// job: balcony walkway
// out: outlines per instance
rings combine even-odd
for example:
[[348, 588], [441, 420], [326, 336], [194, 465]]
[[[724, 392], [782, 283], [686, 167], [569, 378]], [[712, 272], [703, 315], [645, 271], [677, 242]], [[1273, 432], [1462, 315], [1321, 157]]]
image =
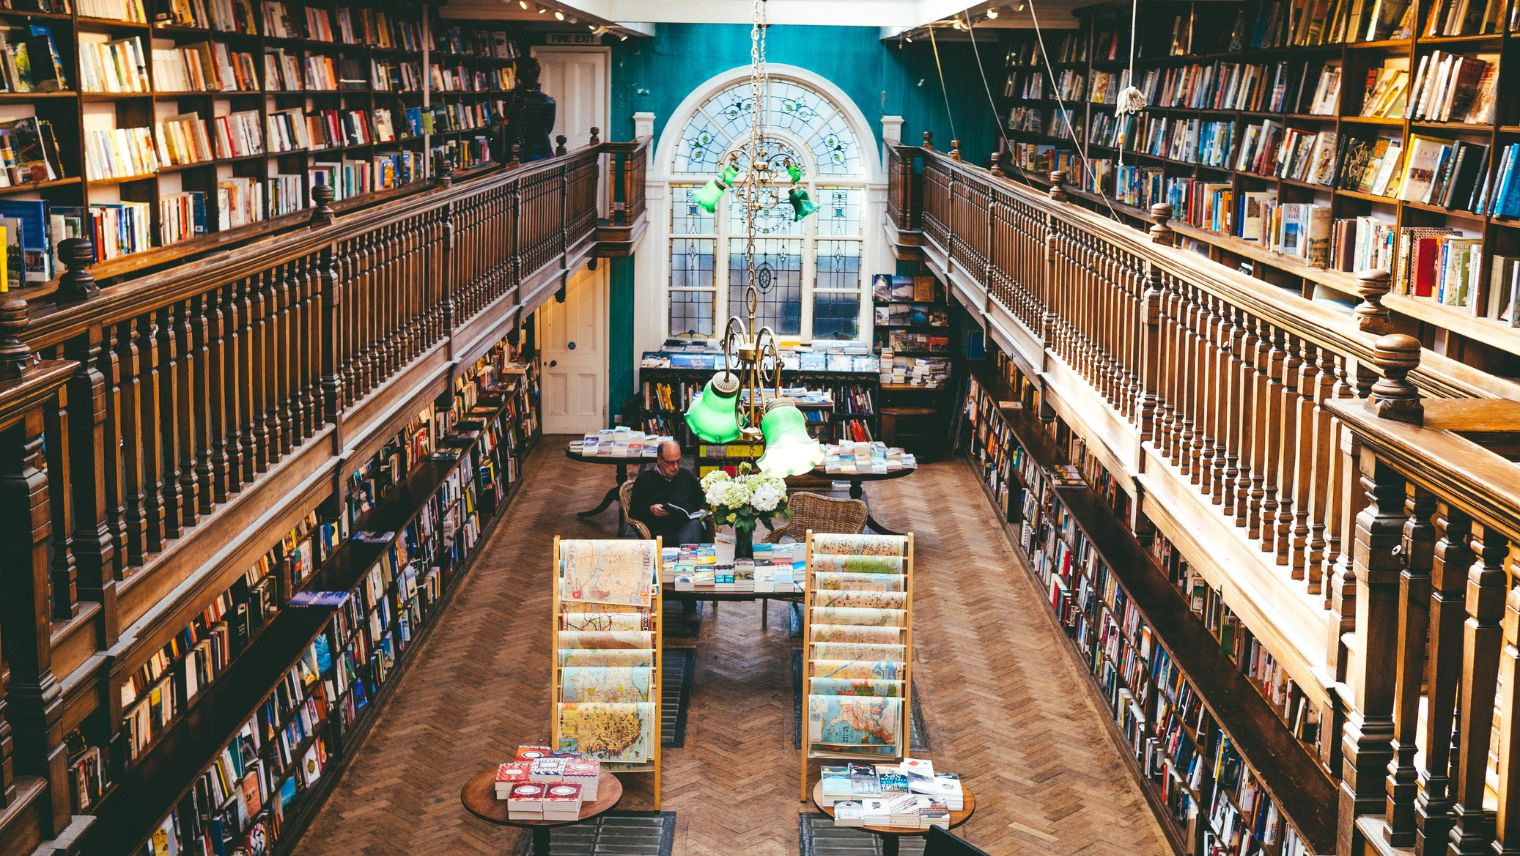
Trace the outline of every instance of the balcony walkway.
[[[917, 532], [918, 577], [914, 609], [915, 693], [921, 700], [933, 762], [962, 774], [978, 794], [978, 812], [960, 832], [993, 854], [1160, 854], [1169, 850], [1106, 725], [1072, 651], [1059, 635], [1038, 588], [1015, 560], [971, 471], [958, 459], [926, 466], [916, 477], [872, 486], [873, 510], [888, 525]], [[545, 438], [528, 464], [524, 491], [422, 650], [343, 780], [296, 849], [303, 854], [463, 854], [508, 852], [515, 833], [467, 817], [457, 799], [459, 784], [486, 764], [508, 757], [517, 744], [543, 741], [548, 732], [548, 579], [552, 537], [613, 537], [613, 511], [584, 523], [567, 510], [593, 505], [606, 489], [606, 468], [578, 465], [563, 458], [561, 438]], [[678, 813], [673, 853], [778, 856], [798, 853], [797, 762], [793, 739], [790, 639], [783, 604], [773, 604], [769, 630], [761, 632], [755, 604], [726, 604], [701, 624], [692, 707], [683, 749], [665, 749], [664, 810]], [[624, 809], [649, 809], [648, 776], [629, 776]], [[670, 638], [667, 647], [692, 643]]]

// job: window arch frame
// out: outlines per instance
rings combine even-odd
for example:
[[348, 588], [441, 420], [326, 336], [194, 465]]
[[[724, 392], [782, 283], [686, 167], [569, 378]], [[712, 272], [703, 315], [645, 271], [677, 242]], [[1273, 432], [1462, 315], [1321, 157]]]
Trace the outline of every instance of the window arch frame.
[[[870, 343], [872, 314], [869, 280], [884, 245], [878, 229], [886, 195], [877, 138], [854, 102], [829, 80], [794, 66], [770, 64], [774, 99], [776, 83], [792, 84], [828, 108], [807, 129], [806, 137], [767, 122], [768, 137], [793, 148], [807, 170], [802, 185], [819, 206], [830, 204], [825, 195], [836, 188], [852, 194], [859, 222], [849, 234], [821, 234], [818, 215], [803, 220], [799, 231], [783, 237], [800, 238], [798, 299], [801, 303], [796, 331], [783, 334], [783, 338], [813, 342]], [[686, 193], [708, 181], [732, 151], [746, 145], [750, 121], [730, 122], [726, 130], [716, 122], [710, 110], [722, 95], [749, 85], [749, 67], [743, 65], [714, 76], [688, 94], [664, 128], [655, 153], [649, 182], [662, 190], [651, 196], [666, 200], [659, 215], [660, 338], [715, 342], [721, 335], [726, 318], [744, 309], [732, 299], [731, 267], [735, 252], [728, 241], [745, 237], [743, 222], [728, 215], [729, 190], [716, 215], [704, 215], [712, 224], [702, 232], [677, 231], [677, 208]], [[815, 339], [817, 297], [831, 293], [852, 295], [857, 310], [854, 339]], [[676, 285], [675, 242], [685, 239], [708, 241], [711, 247], [711, 283], [694, 288]], [[855, 275], [848, 288], [819, 286], [818, 257], [820, 242], [840, 241], [855, 243]], [[710, 328], [692, 337], [672, 328], [672, 300], [682, 291], [711, 292]], [[853, 171], [822, 174], [815, 142], [830, 131], [854, 138]], [[734, 130], [710, 163], [691, 168], [686, 149], [689, 136], [705, 124], [719, 131]]]

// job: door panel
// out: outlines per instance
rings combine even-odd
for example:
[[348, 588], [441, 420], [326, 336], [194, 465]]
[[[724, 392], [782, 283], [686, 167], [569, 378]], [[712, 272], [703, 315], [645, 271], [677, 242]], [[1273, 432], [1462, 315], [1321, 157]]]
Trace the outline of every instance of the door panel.
[[587, 145], [592, 126], [601, 129], [606, 140], [609, 126], [610, 52], [605, 48], [575, 48], [533, 47], [532, 54], [540, 62], [542, 88], [545, 93], [556, 99], [557, 105], [553, 135], [565, 134], [570, 149]]
[[578, 272], [567, 284], [565, 302], [548, 301], [538, 310], [542, 348], [544, 429], [546, 433], [584, 434], [605, 427], [607, 422], [607, 378], [608, 282], [606, 265], [597, 270]]

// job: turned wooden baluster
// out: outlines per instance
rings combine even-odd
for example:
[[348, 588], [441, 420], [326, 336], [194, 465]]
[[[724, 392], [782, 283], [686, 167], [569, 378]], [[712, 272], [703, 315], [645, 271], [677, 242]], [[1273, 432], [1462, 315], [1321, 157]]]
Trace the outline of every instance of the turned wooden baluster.
[[343, 300], [334, 307], [341, 317], [333, 327], [341, 336], [342, 347], [339, 354], [340, 380], [338, 387], [344, 392], [340, 407], [345, 407], [360, 396], [358, 368], [358, 313], [363, 294], [357, 278], [357, 270], [355, 266], [354, 241], [348, 240], [339, 245], [334, 257], [334, 265], [337, 281], [345, 284]]
[[1431, 519], [1437, 498], [1430, 491], [1411, 485], [1405, 502], [1406, 514], [1398, 553], [1403, 565], [1399, 585], [1398, 633], [1393, 720], [1394, 736], [1391, 745], [1392, 758], [1388, 771], [1385, 836], [1390, 845], [1403, 848], [1413, 845], [1415, 838], [1414, 802], [1417, 790], [1415, 759], [1420, 703], [1423, 690], [1431, 597], [1431, 578], [1435, 534]]
[[[1348, 680], [1354, 698], [1343, 729], [1343, 761], [1339, 806], [1342, 819], [1381, 812], [1385, 809], [1387, 772], [1392, 758], [1394, 682], [1399, 633], [1401, 573], [1403, 569], [1399, 549], [1403, 535], [1405, 482], [1402, 476], [1364, 448], [1357, 457], [1362, 489], [1369, 501], [1356, 521], [1355, 581], [1356, 625], [1360, 651]], [[1339, 853], [1352, 853], [1353, 824], [1341, 823]]]
[[[116, 339], [119, 334], [117, 325], [105, 325], [101, 328], [96, 364], [104, 389], [103, 401], [104, 415], [101, 446], [102, 452], [102, 478], [104, 494], [104, 526], [112, 548], [110, 559], [102, 559], [104, 577], [121, 581], [128, 565], [125, 537], [126, 496], [124, 466], [125, 440], [123, 422], [124, 397], [122, 372], [116, 348]], [[103, 537], [98, 539], [103, 557], [107, 540]], [[103, 595], [101, 602], [114, 601], [114, 593], [108, 598]]]
[[1163, 307], [1163, 295], [1159, 274], [1147, 262], [1141, 299], [1138, 360], [1139, 372], [1139, 397], [1136, 420], [1140, 442], [1156, 442], [1158, 438], [1157, 426], [1160, 404], [1159, 391], [1162, 383]]
[[165, 475], [161, 433], [166, 417], [160, 403], [159, 336], [154, 312], [148, 312], [138, 318], [138, 345], [139, 371], [141, 377], [140, 396], [141, 454], [143, 462], [144, 511], [147, 519], [147, 536], [146, 549], [150, 554], [163, 550], [165, 534], [171, 524], [165, 519], [168, 511], [165, 507], [163, 482], [171, 480]]
[[205, 399], [196, 402], [194, 377], [196, 372], [192, 330], [192, 301], [175, 304], [175, 323], [171, 331], [171, 338], [178, 356], [174, 374], [175, 402], [174, 417], [178, 427], [176, 439], [177, 443], [175, 456], [178, 463], [179, 502], [180, 518], [184, 530], [196, 524], [199, 486], [196, 471], [198, 452], [195, 443], [197, 421], [204, 416], [196, 414]]
[[148, 526], [146, 512], [146, 476], [143, 443], [144, 433], [141, 412], [141, 368], [137, 345], [136, 324], [130, 320], [119, 325], [114, 340], [121, 373], [118, 396], [121, 432], [122, 492], [122, 537], [128, 566], [141, 566], [147, 552]]
[[[1308, 545], [1311, 532], [1310, 519], [1313, 505], [1314, 471], [1318, 453], [1316, 432], [1318, 428], [1315, 409], [1319, 396], [1317, 350], [1309, 340], [1299, 339], [1299, 370], [1295, 386], [1296, 413], [1291, 414], [1297, 451], [1296, 458], [1288, 464], [1293, 470], [1293, 517], [1288, 541], [1292, 579], [1308, 580]], [[1309, 580], [1307, 590], [1311, 594], [1319, 594], [1318, 580]]]
[[1191, 457], [1195, 462], [1195, 483], [1200, 486], [1200, 492], [1207, 494], [1214, 477], [1214, 440], [1218, 432], [1219, 403], [1217, 399], [1219, 391], [1219, 352], [1216, 344], [1219, 324], [1215, 296], [1201, 291], [1199, 310], [1198, 362], [1199, 368], [1195, 380], [1198, 391], [1196, 397], [1199, 410]]
[[1266, 335], [1270, 345], [1265, 370], [1265, 403], [1262, 472], [1262, 499], [1259, 518], [1253, 521], [1261, 552], [1273, 553], [1277, 514], [1280, 507], [1280, 481], [1282, 477], [1279, 450], [1283, 442], [1283, 415], [1286, 411], [1285, 390], [1282, 382], [1286, 353], [1284, 346], [1285, 332], [1270, 326]]
[[1216, 355], [1214, 405], [1216, 416], [1212, 431], [1214, 440], [1211, 478], [1205, 491], [1214, 505], [1223, 505], [1228, 495], [1227, 484], [1233, 477], [1230, 471], [1232, 466], [1230, 442], [1235, 414], [1232, 409], [1234, 403], [1233, 386], [1236, 373], [1233, 362], [1233, 340], [1235, 333], [1233, 310], [1229, 303], [1221, 298], [1215, 304], [1216, 321], [1214, 343]]
[[295, 361], [298, 351], [293, 315], [295, 298], [294, 285], [294, 262], [287, 262], [270, 270], [271, 290], [276, 308], [275, 321], [271, 328], [272, 345], [275, 355], [275, 372], [274, 383], [277, 420], [280, 426], [277, 444], [281, 458], [289, 454], [297, 442], [299, 429], [296, 412], [293, 408], [297, 388], [294, 381]]
[[[1300, 386], [1302, 369], [1301, 346], [1297, 337], [1284, 333], [1283, 340], [1280, 389], [1279, 393], [1281, 412], [1277, 430], [1278, 440], [1274, 453], [1277, 457], [1275, 468], [1278, 491], [1278, 504], [1275, 520], [1266, 520], [1265, 527], [1276, 527], [1272, 538], [1275, 563], [1280, 566], [1289, 566], [1294, 524], [1297, 509], [1295, 501], [1300, 460], [1300, 437], [1306, 427], [1298, 421], [1301, 401]], [[1291, 578], [1297, 580], [1303, 579], [1301, 566], [1291, 572]]]
[[1191, 483], [1199, 483], [1196, 452], [1200, 417], [1199, 397], [1200, 350], [1201, 292], [1190, 284], [1183, 284], [1183, 321], [1180, 331], [1179, 376], [1181, 383], [1179, 402], [1180, 417], [1176, 450], [1176, 457], [1179, 473], [1188, 476]]
[[1267, 321], [1257, 318], [1255, 322], [1257, 347], [1252, 372], [1252, 390], [1251, 485], [1246, 524], [1248, 536], [1255, 541], [1263, 536], [1262, 524], [1268, 492], [1273, 415], [1273, 390], [1272, 368], [1277, 332]]
[[198, 412], [194, 424], [193, 447], [196, 453], [193, 469], [196, 500], [195, 508], [198, 514], [210, 514], [219, 492], [225, 497], [225, 492], [215, 479], [213, 462], [214, 446], [213, 439], [222, 414], [215, 412], [219, 405], [217, 393], [212, 390], [213, 376], [219, 374], [212, 352], [218, 313], [215, 292], [207, 292], [189, 301], [191, 323], [187, 345], [194, 357], [191, 381], [187, 397], [195, 399]]
[[1226, 450], [1224, 473], [1221, 484], [1221, 513], [1238, 528], [1243, 518], [1244, 499], [1239, 490], [1247, 465], [1245, 446], [1251, 415], [1245, 408], [1248, 372], [1246, 358], [1251, 331], [1244, 310], [1227, 304], [1227, 328], [1229, 332], [1225, 409], [1228, 415], [1227, 435], [1224, 439]]
[[1442, 856], [1447, 850], [1454, 800], [1452, 777], [1454, 759], [1455, 715], [1463, 664], [1465, 602], [1468, 573], [1477, 559], [1471, 548], [1472, 521], [1465, 513], [1438, 501], [1432, 521], [1434, 538], [1428, 655], [1425, 670], [1425, 692], [1428, 700], [1424, 728], [1424, 750], [1419, 777], [1420, 786], [1414, 805], [1416, 828], [1414, 847], [1418, 856]]
[[1179, 299], [1175, 281], [1164, 274], [1158, 274], [1160, 290], [1160, 308], [1161, 312], [1159, 334], [1160, 392], [1155, 420], [1156, 430], [1156, 447], [1163, 458], [1170, 458], [1173, 430], [1176, 417], [1176, 393], [1178, 386], [1178, 375], [1175, 354], [1175, 340], [1177, 333]]
[[335, 448], [343, 448], [341, 410], [346, 400], [342, 345], [346, 340], [346, 331], [342, 328], [344, 295], [337, 269], [336, 247], [325, 243], [318, 252], [316, 264], [316, 286], [320, 294], [320, 334], [316, 337], [320, 351], [319, 363], [322, 409], [326, 420], [335, 425]]
[[229, 426], [235, 432], [237, 455], [241, 463], [240, 482], [246, 485], [254, 480], [258, 469], [256, 427], [259, 420], [257, 389], [257, 382], [253, 372], [256, 365], [253, 310], [254, 306], [254, 284], [249, 276], [234, 282], [233, 302], [235, 329], [235, 372], [233, 389], [237, 404], [236, 412], [238, 419]]
[[1504, 566], [1510, 546], [1502, 534], [1487, 529], [1475, 530], [1474, 551], [1479, 558], [1468, 574], [1461, 688], [1458, 714], [1459, 752], [1455, 765], [1455, 800], [1449, 852], [1454, 856], [1478, 856], [1491, 853], [1494, 834], [1494, 814], [1485, 809], [1486, 775], [1493, 731], [1499, 662], [1503, 639], [1502, 623], [1508, 586]]
[[208, 465], [211, 475], [211, 501], [222, 504], [236, 489], [235, 443], [228, 440], [236, 422], [235, 383], [233, 379], [232, 332], [233, 319], [229, 313], [231, 285], [224, 285], [206, 296], [208, 323], [206, 330], [206, 354], [209, 420]]
[[1498, 741], [1498, 804], [1496, 818], [1496, 828], [1499, 845], [1494, 850], [1504, 856], [1520, 853], [1520, 586], [1515, 583], [1520, 574], [1520, 542], [1510, 542], [1506, 563], [1507, 576], [1510, 582], [1502, 623], [1504, 644], [1502, 648], [1500, 682], [1503, 689], [1499, 714], [1501, 729]]

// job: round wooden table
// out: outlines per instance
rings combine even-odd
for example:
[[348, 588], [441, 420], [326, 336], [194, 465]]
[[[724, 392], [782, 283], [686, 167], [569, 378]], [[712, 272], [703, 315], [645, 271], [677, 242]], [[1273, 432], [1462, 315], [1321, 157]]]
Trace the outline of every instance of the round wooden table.
[[610, 464], [616, 466], [615, 483], [607, 492], [598, 506], [589, 510], [577, 512], [578, 517], [585, 518], [600, 514], [617, 501], [620, 487], [627, 480], [630, 465], [636, 469], [646, 463], [653, 463], [656, 459], [654, 454], [637, 457], [594, 455], [587, 456], [572, 450], [567, 446], [565, 450], [566, 457], [571, 460], [591, 464]]
[[567, 826], [587, 820], [611, 810], [621, 799], [623, 792], [621, 782], [612, 774], [604, 770], [600, 774], [597, 786], [598, 797], [595, 801], [583, 802], [577, 820], [540, 820], [508, 819], [508, 801], [496, 797], [494, 785], [497, 767], [493, 766], [471, 778], [461, 789], [460, 798], [465, 809], [478, 818], [497, 825], [531, 829], [533, 856], [549, 856], [550, 829], [556, 827]]
[[[812, 469], [810, 476], [833, 481], [849, 481], [849, 494], [851, 498], [864, 501], [863, 482], [891, 480], [906, 477], [915, 473], [917, 468], [905, 468], [884, 473], [829, 473], [823, 467]], [[903, 535], [880, 524], [868, 510], [867, 526], [878, 533], [890, 535]]]
[[[899, 841], [900, 837], [923, 836], [928, 834], [928, 829], [884, 826], [842, 827], [843, 828], [859, 828], [874, 834], [880, 838], [883, 856], [896, 856], [899, 851]], [[950, 812], [948, 829], [953, 829], [965, 823], [974, 812], [976, 806], [974, 795], [969, 787], [962, 782], [963, 806], [961, 810]], [[822, 805], [822, 780], [816, 783], [811, 795], [814, 805], [828, 817], [833, 818], [835, 813], [833, 807]]]

